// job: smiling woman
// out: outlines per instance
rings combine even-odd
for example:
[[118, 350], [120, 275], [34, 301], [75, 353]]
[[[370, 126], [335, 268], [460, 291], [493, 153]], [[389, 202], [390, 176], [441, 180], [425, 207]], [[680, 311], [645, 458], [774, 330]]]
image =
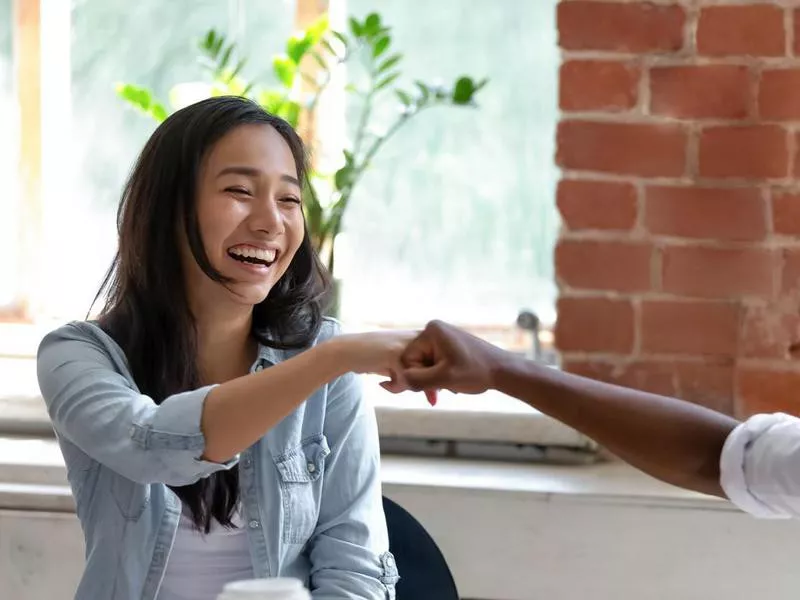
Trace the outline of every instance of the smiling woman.
[[97, 321], [74, 322], [47, 334], [39, 349], [37, 367], [40, 388], [60, 444], [90, 551], [76, 599], [112, 597], [152, 600], [212, 600], [227, 582], [248, 577], [287, 576], [302, 579], [316, 596], [346, 595], [378, 600], [392, 594], [397, 577], [382, 510], [377, 428], [373, 411], [362, 399], [357, 373], [393, 374], [400, 370], [399, 356], [413, 334], [395, 332], [337, 335], [338, 324], [321, 316], [321, 299], [328, 281], [306, 233], [298, 195], [306, 175], [303, 145], [291, 126], [242, 97], [213, 97], [178, 111], [161, 124], [144, 147], [123, 193], [119, 216], [119, 249], [104, 284], [109, 293]]

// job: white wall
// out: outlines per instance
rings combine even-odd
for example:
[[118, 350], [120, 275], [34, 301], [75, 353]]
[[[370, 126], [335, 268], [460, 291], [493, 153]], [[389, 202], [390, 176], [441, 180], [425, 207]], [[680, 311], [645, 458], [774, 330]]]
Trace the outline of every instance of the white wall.
[[[602, 497], [577, 494], [534, 494], [516, 491], [466, 490], [462, 488], [387, 484], [385, 491], [424, 523], [447, 555], [463, 597], [490, 600], [554, 599], [559, 600], [748, 600], [761, 597], [773, 600], [794, 600], [800, 588], [800, 569], [796, 568], [800, 547], [800, 528], [796, 522], [759, 522], [715, 502], [664, 502], [657, 498]], [[0, 510], [0, 598], [18, 600], [70, 599], [82, 565], [83, 545], [77, 522], [72, 514]]]

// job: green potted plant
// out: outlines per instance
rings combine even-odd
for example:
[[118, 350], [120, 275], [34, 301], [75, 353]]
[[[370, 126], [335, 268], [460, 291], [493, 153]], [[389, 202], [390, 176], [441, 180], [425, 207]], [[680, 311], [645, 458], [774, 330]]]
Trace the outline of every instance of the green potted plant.
[[[168, 104], [156, 98], [151, 89], [130, 83], [117, 83], [116, 94], [129, 105], [160, 122], [168, 117], [168, 106], [173, 110], [212, 95], [239, 95], [255, 100], [268, 111], [285, 119], [300, 132], [312, 155], [311, 171], [304, 194], [303, 201], [308, 230], [314, 246], [333, 276], [335, 262], [334, 243], [342, 228], [344, 215], [357, 185], [379, 150], [397, 131], [425, 109], [444, 106], [475, 107], [475, 95], [487, 83], [464, 75], [447, 87], [416, 80], [411, 90], [396, 86], [403, 54], [392, 50], [391, 30], [375, 12], [360, 20], [350, 17], [346, 33], [330, 29], [326, 14], [304, 30], [290, 37], [283, 52], [272, 57], [272, 69], [278, 81], [278, 85], [266, 86], [246, 78], [241, 74], [247, 58], [240, 56], [236, 44], [212, 28], [199, 41], [200, 60], [209, 76], [208, 81], [177, 84], [170, 92]], [[313, 126], [320, 99], [338, 68], [352, 60], [361, 60], [366, 80], [362, 85], [348, 85], [345, 90], [359, 99], [355, 132], [343, 151], [339, 167], [333, 173], [322, 173], [313, 161], [315, 140]], [[384, 132], [375, 135], [370, 126], [376, 104], [388, 101], [398, 104], [397, 117]], [[338, 315], [338, 282], [335, 281], [334, 296], [329, 313]]]

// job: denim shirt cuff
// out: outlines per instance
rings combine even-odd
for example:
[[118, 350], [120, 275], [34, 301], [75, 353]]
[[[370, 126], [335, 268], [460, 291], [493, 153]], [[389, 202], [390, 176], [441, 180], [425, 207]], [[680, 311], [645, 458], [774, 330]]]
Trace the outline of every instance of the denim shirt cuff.
[[133, 441], [143, 449], [158, 454], [161, 461], [167, 469], [181, 478], [189, 480], [206, 477], [215, 472], [228, 469], [238, 463], [238, 455], [223, 463], [210, 462], [201, 458], [205, 449], [205, 439], [200, 426], [203, 408], [208, 393], [216, 386], [212, 385], [168, 397], [158, 408], [150, 423], [134, 424], [132, 434]]

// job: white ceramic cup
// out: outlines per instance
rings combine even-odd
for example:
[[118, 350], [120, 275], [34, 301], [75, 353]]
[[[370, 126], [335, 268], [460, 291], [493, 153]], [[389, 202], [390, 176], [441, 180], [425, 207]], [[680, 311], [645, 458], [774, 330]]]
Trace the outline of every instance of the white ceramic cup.
[[310, 594], [301, 581], [293, 578], [268, 578], [266, 579], [255, 579], [232, 582], [226, 585], [216, 600], [311, 600]]

